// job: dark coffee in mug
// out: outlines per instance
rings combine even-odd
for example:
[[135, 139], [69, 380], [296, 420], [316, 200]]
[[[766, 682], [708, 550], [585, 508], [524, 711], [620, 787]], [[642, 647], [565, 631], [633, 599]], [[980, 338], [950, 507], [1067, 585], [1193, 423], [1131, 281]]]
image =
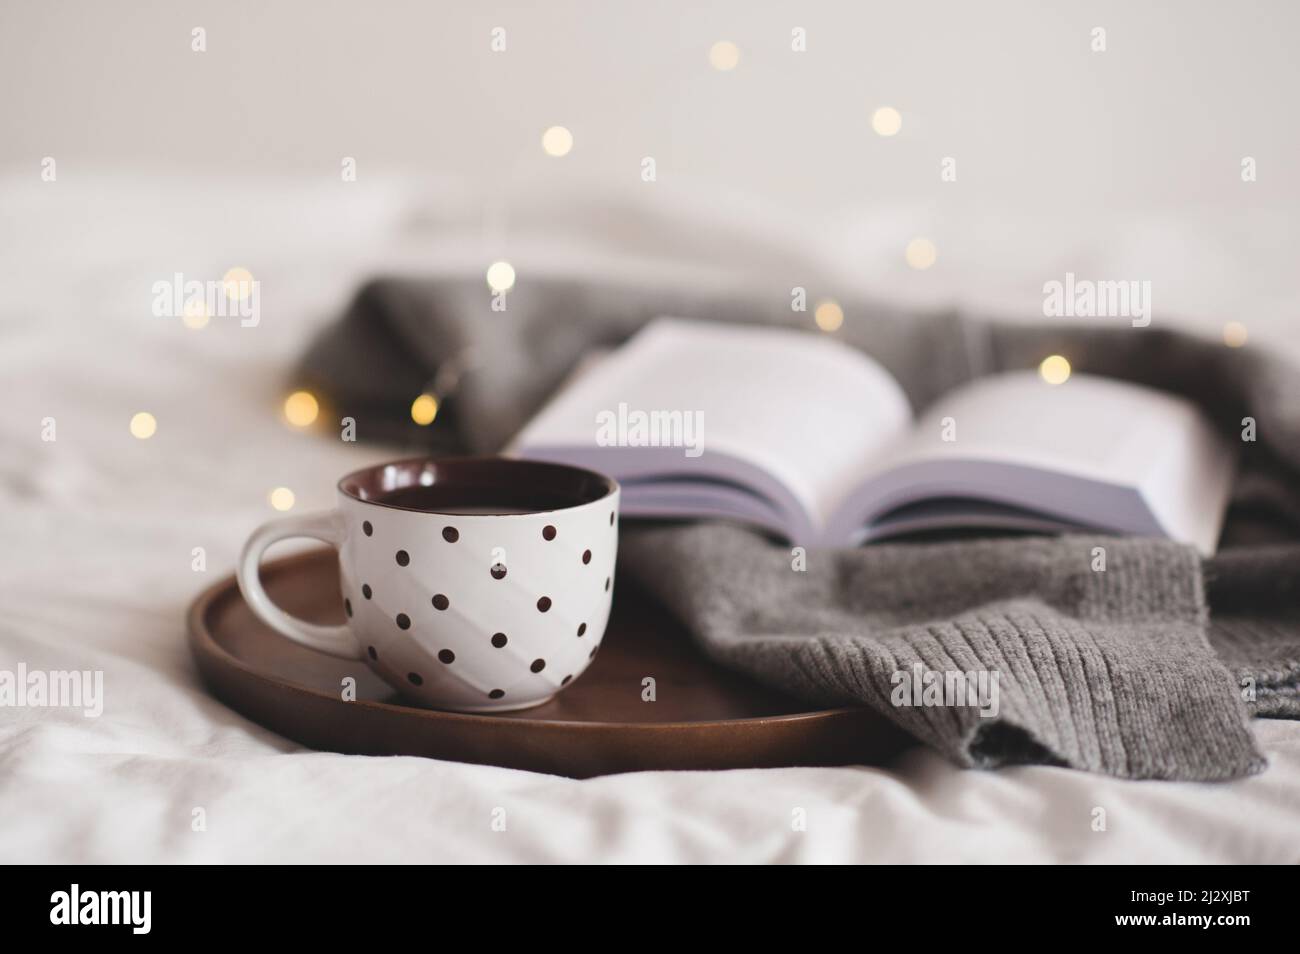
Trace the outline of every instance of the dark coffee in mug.
[[425, 512], [467, 515], [514, 515], [562, 509], [574, 505], [573, 497], [522, 487], [473, 488], [464, 486], [436, 485], [407, 487], [383, 493], [372, 498], [374, 502], [390, 506]]

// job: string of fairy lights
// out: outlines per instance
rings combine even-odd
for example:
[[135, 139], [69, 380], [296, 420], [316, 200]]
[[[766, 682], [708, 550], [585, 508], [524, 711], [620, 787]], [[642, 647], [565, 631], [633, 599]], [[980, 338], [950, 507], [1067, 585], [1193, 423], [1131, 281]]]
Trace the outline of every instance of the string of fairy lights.
[[[425, 390], [413, 397], [408, 411], [413, 424], [424, 428], [435, 424], [442, 399], [450, 394], [464, 369], [463, 362], [453, 358], [441, 369]], [[281, 417], [288, 427], [305, 430], [315, 425], [321, 413], [321, 401], [308, 390], [295, 390], [284, 398]], [[925, 271], [936, 264], [939, 250], [929, 237], [912, 237], [903, 250], [903, 260], [912, 270]], [[546, 127], [540, 138], [541, 150], [549, 157], [558, 159], [568, 156], [576, 145], [572, 132], [562, 124]], [[710, 46], [707, 57], [713, 70], [723, 73], [734, 71], [741, 62], [741, 49], [731, 40], [719, 40]], [[842, 305], [831, 298], [819, 301], [812, 312], [815, 326], [824, 333], [833, 334], [842, 327], [846, 318]], [[898, 136], [903, 126], [903, 114], [894, 106], [884, 105], [874, 109], [869, 120], [872, 131], [882, 138]], [[515, 286], [517, 275], [512, 263], [500, 260], [490, 263], [485, 270], [486, 284], [493, 293], [506, 293]], [[254, 279], [249, 269], [239, 266], [227, 270], [221, 281], [228, 301], [241, 301], [250, 291]], [[1050, 354], [1038, 366], [1039, 377], [1049, 385], [1062, 385], [1071, 377], [1071, 364], [1064, 355]], [[198, 296], [185, 303], [181, 317], [184, 326], [194, 331], [205, 329], [211, 318], [204, 300]], [[139, 411], [130, 418], [129, 433], [138, 440], [150, 440], [158, 431], [158, 421], [150, 411]], [[1248, 336], [1244, 323], [1230, 320], [1222, 328], [1222, 340], [1227, 347], [1238, 348], [1246, 344]], [[268, 491], [267, 500], [276, 511], [290, 511], [297, 501], [291, 488], [280, 486]]]

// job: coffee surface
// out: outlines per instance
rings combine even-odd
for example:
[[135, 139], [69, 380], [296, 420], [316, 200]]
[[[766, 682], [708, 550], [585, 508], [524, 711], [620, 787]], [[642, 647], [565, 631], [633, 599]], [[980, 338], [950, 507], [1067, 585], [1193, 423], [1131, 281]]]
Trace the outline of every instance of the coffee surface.
[[580, 501], [569, 497], [526, 487], [475, 487], [462, 484], [436, 484], [429, 486], [416, 486], [394, 490], [371, 498], [374, 502], [414, 510], [463, 515], [514, 515], [561, 509], [577, 505]]

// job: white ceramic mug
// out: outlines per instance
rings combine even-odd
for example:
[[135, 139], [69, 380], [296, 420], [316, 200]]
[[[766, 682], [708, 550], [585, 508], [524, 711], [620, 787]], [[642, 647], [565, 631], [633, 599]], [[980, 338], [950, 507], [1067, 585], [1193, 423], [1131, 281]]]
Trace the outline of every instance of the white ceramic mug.
[[[258, 617], [287, 638], [332, 655], [362, 659], [394, 688], [432, 707], [469, 712], [509, 711], [544, 703], [582, 674], [595, 655], [609, 618], [617, 544], [619, 488], [615, 480], [593, 472], [557, 464], [499, 458], [408, 459], [359, 470], [338, 482], [338, 508], [322, 513], [284, 518], [263, 525], [247, 540], [236, 576], [245, 599]], [[346, 625], [310, 624], [275, 607], [260, 582], [258, 568], [266, 549], [277, 540], [304, 536], [327, 542], [339, 550]]]

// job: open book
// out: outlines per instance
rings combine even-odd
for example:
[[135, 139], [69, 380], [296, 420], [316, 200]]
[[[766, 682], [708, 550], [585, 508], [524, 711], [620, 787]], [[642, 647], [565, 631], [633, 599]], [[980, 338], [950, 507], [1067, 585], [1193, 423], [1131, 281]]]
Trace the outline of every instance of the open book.
[[511, 454], [587, 466], [621, 481], [623, 514], [638, 517], [721, 517], [744, 521], [801, 545], [849, 545], [915, 531], [970, 527], [1054, 532], [1085, 529], [1172, 538], [1214, 552], [1235, 466], [1235, 454], [1192, 404], [1165, 393], [1122, 382], [1077, 374], [1061, 385], [1048, 384], [1032, 371], [1014, 372], [977, 380], [943, 396], [916, 419], [899, 384], [872, 357], [830, 338], [795, 330], [661, 318], [646, 327], [621, 348], [585, 362], [511, 444]]

